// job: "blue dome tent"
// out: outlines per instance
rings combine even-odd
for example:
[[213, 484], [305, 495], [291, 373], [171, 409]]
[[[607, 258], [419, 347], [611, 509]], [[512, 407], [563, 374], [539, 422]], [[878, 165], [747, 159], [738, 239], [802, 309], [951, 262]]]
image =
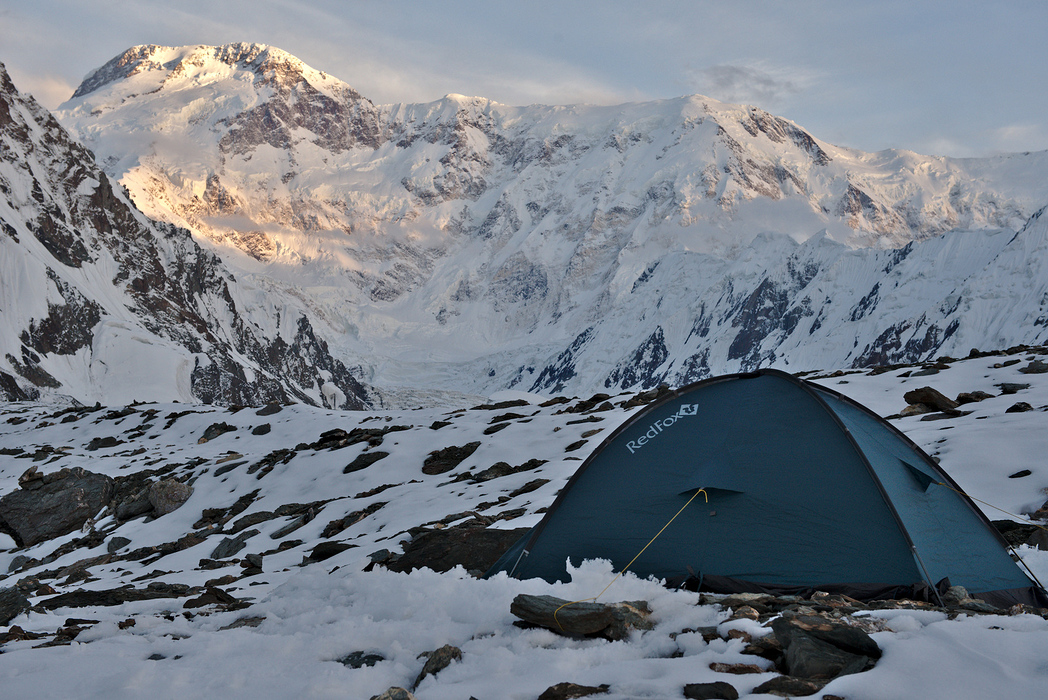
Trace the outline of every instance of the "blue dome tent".
[[[488, 576], [502, 570], [517, 578], [567, 579], [566, 562], [603, 557], [621, 569], [651, 541], [629, 569], [640, 576], [653, 576], [715, 592], [757, 592], [801, 594], [816, 590], [843, 593], [859, 599], [914, 597], [932, 600], [947, 585], [963, 585], [973, 595], [997, 606], [1024, 603], [1048, 607], [1048, 594], [1009, 557], [1008, 545], [984, 515], [935, 462], [903, 434], [871, 411], [837, 392], [773, 369], [709, 379], [674, 391], [636, 414], [607, 438], [579, 468], [542, 519], [493, 566]], [[651, 539], [683, 505], [688, 504], [658, 538]]]

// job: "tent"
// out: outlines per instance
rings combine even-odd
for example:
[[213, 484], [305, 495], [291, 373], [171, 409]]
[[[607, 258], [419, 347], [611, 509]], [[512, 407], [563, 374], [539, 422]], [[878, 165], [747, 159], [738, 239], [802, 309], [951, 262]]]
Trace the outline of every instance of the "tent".
[[[517, 578], [567, 579], [566, 562], [603, 557], [620, 570], [651, 541], [629, 570], [715, 592], [762, 592], [797, 595], [816, 590], [843, 593], [859, 599], [914, 597], [931, 600], [948, 585], [962, 585], [977, 597], [999, 606], [1024, 603], [1048, 607], [1048, 595], [1009, 556], [1006, 542], [978, 508], [928, 455], [882, 418], [839, 393], [776, 370], [711, 378], [674, 391], [637, 413], [606, 438], [574, 474], [540, 522], [495, 563], [488, 576], [502, 570]], [[678, 510], [680, 514], [651, 542]]]

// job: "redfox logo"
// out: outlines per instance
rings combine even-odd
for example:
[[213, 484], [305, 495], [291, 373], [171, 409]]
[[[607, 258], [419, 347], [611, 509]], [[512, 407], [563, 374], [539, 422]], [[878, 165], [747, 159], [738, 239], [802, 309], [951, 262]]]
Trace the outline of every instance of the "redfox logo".
[[673, 425], [682, 417], [698, 415], [698, 404], [682, 404], [679, 408], [677, 412], [665, 418], [657, 420], [651, 424], [646, 432], [635, 440], [627, 441], [626, 446], [631, 454], [634, 453], [649, 442], [660, 435], [664, 429]]

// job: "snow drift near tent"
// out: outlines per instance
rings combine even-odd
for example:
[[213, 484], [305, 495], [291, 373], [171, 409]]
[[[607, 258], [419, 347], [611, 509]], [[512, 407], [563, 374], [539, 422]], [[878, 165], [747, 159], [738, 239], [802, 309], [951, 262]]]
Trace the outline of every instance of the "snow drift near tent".
[[814, 589], [841, 592], [859, 598], [930, 596], [944, 585], [960, 585], [989, 603], [1048, 605], [1048, 595], [1009, 558], [1006, 542], [955, 483], [915, 444], [875, 414], [840, 394], [775, 370], [714, 378], [682, 388], [636, 415], [612, 434], [580, 467], [539, 524], [500, 559], [488, 574], [504, 571], [517, 578], [566, 579], [566, 562], [602, 557], [623, 568], [685, 504], [689, 504], [629, 569], [635, 573], [679, 582], [689, 578], [704, 591], [797, 593]]

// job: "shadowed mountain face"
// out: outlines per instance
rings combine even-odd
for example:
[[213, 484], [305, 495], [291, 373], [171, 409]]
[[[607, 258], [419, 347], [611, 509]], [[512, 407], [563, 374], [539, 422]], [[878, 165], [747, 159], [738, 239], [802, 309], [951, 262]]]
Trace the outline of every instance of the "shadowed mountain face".
[[96, 164], [92, 153], [71, 138], [63, 127], [30, 97], [20, 94], [0, 65], [0, 280], [0, 396], [10, 401], [37, 398], [44, 394], [63, 394], [82, 402], [161, 399], [230, 404], [250, 404], [295, 400], [343, 408], [363, 408], [368, 394], [342, 363], [332, 358], [306, 317], [296, 309], [274, 303], [269, 309], [282, 320], [264, 324], [242, 314], [247, 293], [217, 256], [198, 247], [187, 230], [148, 220]]
[[868, 154], [824, 143], [793, 123], [752, 107], [725, 104], [699, 96], [622, 106], [515, 107], [454, 95], [430, 104], [374, 105], [349, 86], [272, 47], [240, 44], [218, 47], [135, 47], [89, 76], [58, 115], [94, 151], [110, 178], [122, 184], [146, 215], [191, 230], [197, 241], [223, 259], [253, 292], [237, 299], [239, 312], [253, 318], [271, 316], [270, 306], [292, 307], [327, 339], [333, 356], [364, 371], [380, 387], [489, 393], [502, 388], [576, 392], [684, 382], [717, 373], [775, 366], [790, 370], [908, 361], [1043, 340], [1045, 308], [1039, 278], [1017, 251], [1043, 237], [1042, 226], [1027, 221], [1048, 202], [1048, 152], [958, 161], [897, 151]]

